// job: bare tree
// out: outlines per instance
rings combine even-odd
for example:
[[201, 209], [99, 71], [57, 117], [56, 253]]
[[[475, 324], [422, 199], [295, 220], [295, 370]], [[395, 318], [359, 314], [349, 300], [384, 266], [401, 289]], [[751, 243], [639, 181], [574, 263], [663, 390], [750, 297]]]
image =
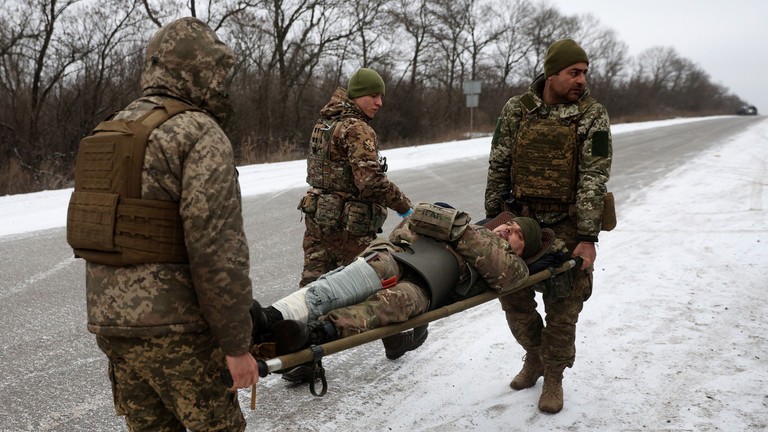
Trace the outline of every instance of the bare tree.
[[495, 43], [507, 30], [496, 20], [492, 20], [495, 10], [495, 4], [490, 2], [481, 2], [473, 1], [469, 6], [469, 11], [467, 19], [467, 37], [465, 43], [465, 51], [469, 59], [469, 68], [468, 75], [463, 78], [473, 80], [478, 79], [478, 73], [482, 63], [488, 58], [490, 58], [488, 47]]
[[578, 19], [565, 17], [553, 6], [546, 2], [535, 3], [531, 12], [531, 16], [523, 30], [524, 36], [529, 41], [531, 49], [527, 58], [526, 74], [529, 79], [533, 79], [537, 75], [543, 72], [543, 65], [548, 47], [555, 41], [563, 38], [570, 37], [576, 27]]
[[354, 53], [359, 53], [359, 62], [362, 67], [369, 67], [376, 64], [391, 64], [392, 60], [389, 54], [389, 46], [385, 46], [391, 25], [386, 14], [386, 4], [378, 0], [350, 0], [349, 8], [351, 21], [350, 25], [354, 26], [355, 34], [352, 44]]
[[497, 10], [501, 13], [491, 15], [497, 19], [497, 25], [505, 30], [495, 43], [494, 48], [496, 55], [492, 56], [494, 64], [497, 70], [498, 80], [497, 86], [503, 90], [513, 79], [518, 81], [522, 77], [514, 73], [525, 61], [533, 47], [524, 32], [527, 27], [527, 21], [532, 14], [532, 7], [528, 0], [501, 0], [497, 6]]
[[429, 12], [428, 8], [429, 0], [418, 0], [414, 1], [406, 0], [397, 0], [397, 5], [390, 10], [390, 13], [394, 19], [393, 23], [400, 26], [407, 35], [406, 39], [409, 41], [406, 45], [405, 51], [410, 53], [407, 64], [404, 69], [404, 75], [410, 71], [410, 88], [414, 89], [421, 75], [422, 56], [429, 43], [429, 30], [433, 23], [433, 17]]
[[216, 32], [224, 28], [232, 18], [246, 11], [259, 5], [258, 0], [207, 0], [203, 1], [195, 0], [132, 0], [141, 3], [145, 16], [158, 28], [172, 20], [185, 16], [191, 16], [199, 19], [209, 25]]

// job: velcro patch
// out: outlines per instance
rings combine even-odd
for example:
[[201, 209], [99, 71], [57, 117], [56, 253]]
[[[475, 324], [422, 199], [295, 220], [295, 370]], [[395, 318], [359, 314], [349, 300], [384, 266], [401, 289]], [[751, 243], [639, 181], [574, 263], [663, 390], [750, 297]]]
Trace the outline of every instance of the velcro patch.
[[598, 131], [593, 134], [592, 141], [592, 156], [599, 157], [609, 157], [609, 135], [608, 131]]
[[500, 134], [501, 122], [501, 118], [499, 117], [496, 122], [496, 126], [494, 132], [492, 140], [492, 146], [496, 145], [497, 142]]

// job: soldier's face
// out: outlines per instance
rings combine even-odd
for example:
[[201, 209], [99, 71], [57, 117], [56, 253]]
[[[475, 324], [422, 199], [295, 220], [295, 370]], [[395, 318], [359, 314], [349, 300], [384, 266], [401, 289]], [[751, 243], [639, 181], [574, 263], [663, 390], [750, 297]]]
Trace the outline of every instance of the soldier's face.
[[552, 99], [550, 103], [557, 104], [575, 102], [581, 97], [585, 90], [587, 84], [586, 75], [588, 68], [588, 64], [584, 62], [580, 62], [567, 67], [558, 73], [547, 78], [547, 83], [549, 88], [547, 92]]
[[511, 221], [502, 225], [501, 225], [493, 230], [498, 236], [507, 241], [514, 253], [519, 256], [522, 256], [525, 245], [522, 229], [515, 221]]
[[368, 117], [372, 119], [378, 111], [383, 105], [383, 95], [377, 93], [374, 94], [363, 96], [354, 99], [355, 105]]

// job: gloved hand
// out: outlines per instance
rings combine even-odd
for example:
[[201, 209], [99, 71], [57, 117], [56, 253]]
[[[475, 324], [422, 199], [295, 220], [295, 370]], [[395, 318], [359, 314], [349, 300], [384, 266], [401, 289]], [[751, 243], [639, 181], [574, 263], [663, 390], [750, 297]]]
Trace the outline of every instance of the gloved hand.
[[408, 217], [413, 213], [413, 209], [411, 208], [409, 208], [407, 212], [402, 213], [398, 213], [399, 216], [404, 219]]

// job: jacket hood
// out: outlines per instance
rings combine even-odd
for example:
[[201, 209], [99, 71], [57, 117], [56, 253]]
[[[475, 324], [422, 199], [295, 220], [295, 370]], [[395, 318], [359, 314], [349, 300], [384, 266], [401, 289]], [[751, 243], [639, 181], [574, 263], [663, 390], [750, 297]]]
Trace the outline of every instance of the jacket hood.
[[337, 87], [329, 102], [321, 109], [320, 113], [323, 118], [355, 117], [365, 121], [366, 123], [372, 120], [362, 112], [347, 95], [347, 90], [342, 87]]
[[231, 111], [228, 99], [227, 78], [234, 64], [234, 54], [217, 36], [209, 26], [195, 18], [187, 17], [173, 22], [163, 27], [153, 36], [148, 45], [141, 80], [144, 95], [161, 94], [177, 97], [207, 111], [223, 123]]

